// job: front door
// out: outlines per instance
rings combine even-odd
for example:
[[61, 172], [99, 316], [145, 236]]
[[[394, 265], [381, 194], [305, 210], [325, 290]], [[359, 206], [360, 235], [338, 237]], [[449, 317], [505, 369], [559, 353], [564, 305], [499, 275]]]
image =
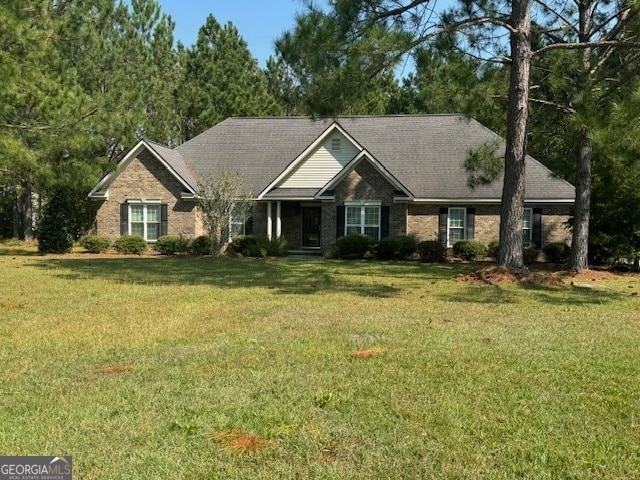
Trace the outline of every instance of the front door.
[[302, 207], [302, 248], [320, 248], [320, 235], [321, 231], [320, 227], [321, 221], [321, 207]]

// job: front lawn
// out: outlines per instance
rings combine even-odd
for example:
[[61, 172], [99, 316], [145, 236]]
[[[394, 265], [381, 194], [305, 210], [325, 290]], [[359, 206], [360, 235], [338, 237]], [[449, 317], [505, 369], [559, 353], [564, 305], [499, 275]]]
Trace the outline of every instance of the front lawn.
[[640, 277], [620, 276], [610, 280], [576, 281], [566, 287], [491, 285], [455, 281], [456, 274], [471, 272], [475, 265], [433, 265], [300, 260], [231, 260], [74, 256], [29, 256], [27, 250], [0, 248], [0, 362], [0, 454], [5, 455], [73, 455], [74, 479], [272, 479], [276, 478], [533, 479], [640, 479]]

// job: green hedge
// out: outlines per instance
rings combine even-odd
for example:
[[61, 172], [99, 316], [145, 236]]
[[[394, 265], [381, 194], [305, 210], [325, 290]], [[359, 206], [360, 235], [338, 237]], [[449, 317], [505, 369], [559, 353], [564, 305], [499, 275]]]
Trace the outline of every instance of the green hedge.
[[210, 237], [207, 235], [202, 235], [195, 238], [191, 241], [189, 246], [188, 251], [191, 255], [200, 256], [211, 255], [211, 246], [212, 248]]
[[189, 246], [189, 241], [181, 236], [173, 235], [166, 235], [159, 238], [153, 246], [154, 250], [163, 255], [173, 255], [187, 253]]
[[446, 257], [446, 249], [444, 245], [440, 242], [435, 240], [429, 240], [427, 241], [422, 241], [417, 244], [417, 250], [420, 256], [420, 261], [426, 263], [443, 262]]
[[124, 254], [131, 254], [140, 255], [145, 252], [147, 248], [147, 244], [145, 240], [141, 236], [133, 235], [123, 235], [114, 241], [113, 248], [118, 252]]
[[376, 258], [380, 260], [403, 260], [412, 255], [416, 250], [416, 242], [413, 237], [405, 236], [389, 236], [381, 240], [375, 248]]
[[107, 251], [111, 245], [111, 240], [107, 237], [99, 236], [90, 234], [82, 236], [79, 241], [80, 246], [86, 250], [91, 253], [103, 253]]
[[484, 244], [478, 241], [474, 240], [462, 240], [454, 243], [453, 250], [454, 254], [464, 260], [471, 261], [482, 258], [486, 255], [486, 248]]
[[351, 234], [344, 236], [337, 239], [335, 249], [335, 257], [343, 259], [363, 259], [372, 251], [374, 244], [373, 238], [367, 235], [361, 234]]
[[560, 242], [555, 242], [547, 245], [542, 249], [548, 261], [552, 263], [557, 263], [561, 264], [568, 263], [570, 256], [570, 247], [566, 243]]

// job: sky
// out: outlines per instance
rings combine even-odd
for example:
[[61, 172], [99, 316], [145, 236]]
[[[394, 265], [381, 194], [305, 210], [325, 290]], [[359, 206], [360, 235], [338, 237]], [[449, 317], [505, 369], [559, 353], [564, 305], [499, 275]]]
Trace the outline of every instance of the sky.
[[266, 67], [266, 61], [274, 52], [274, 42], [285, 31], [294, 27], [295, 13], [303, 10], [302, 0], [158, 0], [164, 13], [169, 14], [175, 23], [174, 36], [176, 42], [180, 41], [186, 46], [190, 46], [196, 42], [198, 31], [205, 22], [207, 15], [212, 14], [221, 25], [231, 22], [235, 25], [241, 36], [247, 43], [252, 54], [258, 61], [261, 67]]

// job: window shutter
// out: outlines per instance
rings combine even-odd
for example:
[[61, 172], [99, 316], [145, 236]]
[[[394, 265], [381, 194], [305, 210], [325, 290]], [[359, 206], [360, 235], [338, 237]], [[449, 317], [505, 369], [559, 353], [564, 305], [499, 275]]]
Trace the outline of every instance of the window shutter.
[[475, 208], [466, 208], [466, 240], [470, 240], [474, 239], [475, 217]]
[[245, 235], [252, 235], [253, 233], [253, 218], [252, 216], [248, 216], [246, 219], [245, 224]]
[[381, 216], [380, 235], [380, 239], [385, 238], [389, 236], [390, 230], [390, 206], [381, 206]]
[[161, 204], [160, 213], [161, 217], [160, 230], [160, 236], [164, 236], [168, 234], [168, 208], [167, 204]]
[[536, 248], [541, 248], [542, 240], [542, 224], [541, 226], [542, 208], [534, 208], [532, 212], [532, 242]]
[[439, 211], [439, 231], [438, 236], [439, 240], [443, 245], [447, 246], [447, 234], [448, 212], [448, 207], [442, 207]]
[[129, 211], [127, 202], [120, 205], [120, 235], [124, 235], [128, 234], [128, 211]]
[[338, 206], [336, 214], [336, 238], [339, 238], [345, 235], [345, 206]]

